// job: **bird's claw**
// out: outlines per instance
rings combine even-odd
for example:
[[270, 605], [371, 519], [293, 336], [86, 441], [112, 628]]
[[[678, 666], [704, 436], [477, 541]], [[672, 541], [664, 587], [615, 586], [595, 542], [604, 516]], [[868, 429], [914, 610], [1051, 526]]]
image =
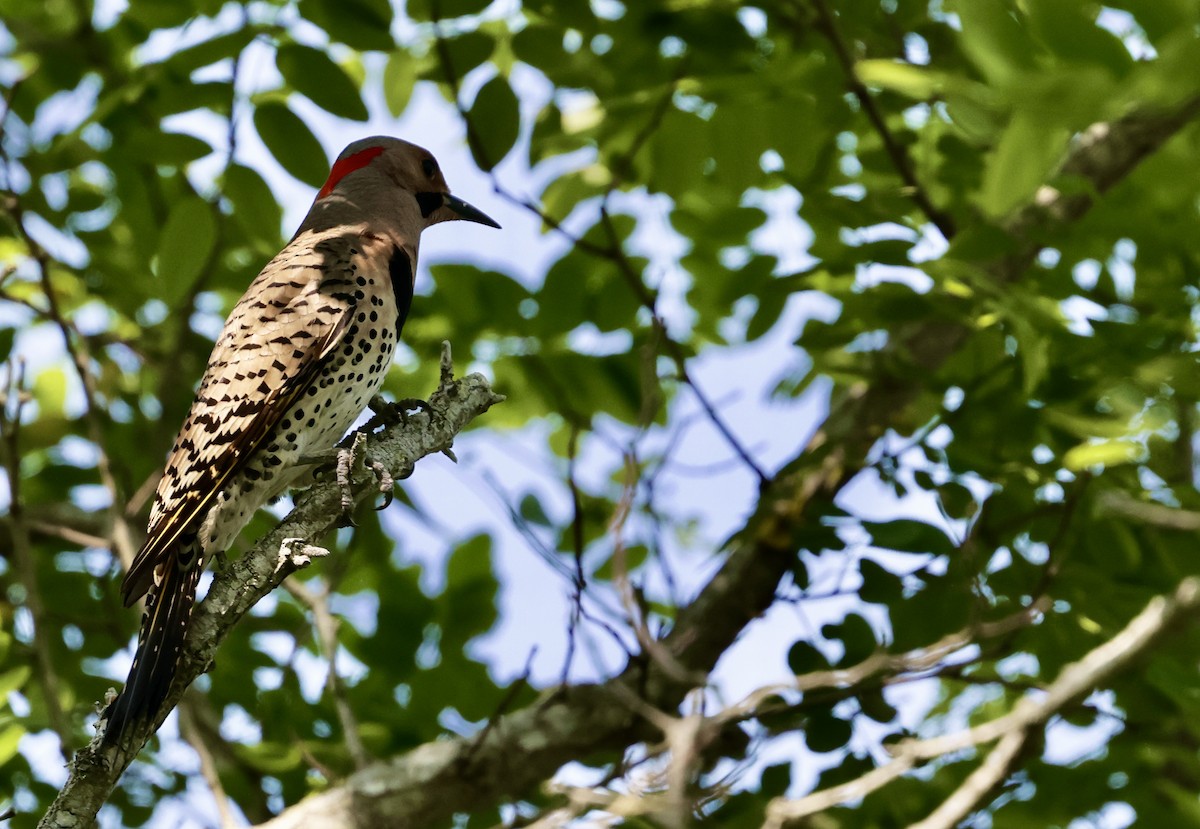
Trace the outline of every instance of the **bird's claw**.
[[[335, 469], [336, 481], [340, 491], [340, 501], [341, 513], [338, 524], [339, 527], [356, 526], [353, 516], [355, 500], [351, 482], [351, 472], [355, 462], [366, 441], [366, 435], [362, 432], [356, 432], [349, 445], [338, 448]], [[362, 456], [363, 465], [373, 473], [377, 479], [379, 492], [384, 496], [383, 503], [375, 507], [376, 511], [386, 509], [394, 500], [395, 479], [384, 463], [364, 454]]]
[[374, 508], [380, 512], [390, 506], [394, 499], [394, 492], [395, 482], [390, 472], [382, 462], [372, 459], [368, 459], [365, 464], [376, 476], [379, 490], [385, 500]]
[[369, 401], [368, 405], [374, 415], [365, 426], [370, 431], [382, 425], [393, 425], [399, 423], [407, 424], [411, 416], [410, 412], [424, 412], [432, 416], [432, 408], [427, 401], [415, 398], [408, 398], [393, 402], [385, 400], [381, 395], [377, 395]]
[[340, 515], [338, 523], [339, 527], [356, 526], [353, 517], [353, 510], [355, 503], [351, 480], [351, 472], [355, 459], [365, 440], [365, 434], [356, 431], [349, 446], [340, 446], [337, 450], [335, 468], [335, 478], [340, 494]]

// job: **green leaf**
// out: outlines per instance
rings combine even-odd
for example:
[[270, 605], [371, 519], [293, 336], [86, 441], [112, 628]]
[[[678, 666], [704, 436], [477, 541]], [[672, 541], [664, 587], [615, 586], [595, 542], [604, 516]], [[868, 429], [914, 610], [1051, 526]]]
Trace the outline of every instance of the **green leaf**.
[[294, 89], [328, 112], [351, 120], [366, 121], [369, 116], [358, 87], [342, 68], [330, 58], [326, 52], [294, 42], [288, 42], [279, 47], [276, 56], [276, 64], [285, 81]]
[[[646, 546], [639, 544], [627, 546], [623, 552], [623, 569], [626, 574], [635, 573], [646, 561], [649, 557], [649, 550]], [[608, 580], [612, 579], [616, 572], [616, 556], [615, 554], [604, 561], [602, 565], [596, 569], [593, 575], [596, 579]]]
[[1038, 39], [1061, 57], [1073, 62], [1098, 64], [1118, 75], [1125, 75], [1133, 66], [1133, 58], [1118, 35], [1096, 24], [1092, 10], [1074, 0], [1040, 0], [1025, 6], [1031, 29]]
[[449, 20], [455, 18], [480, 14], [491, 5], [492, 0], [438, 0], [435, 6], [433, 0], [407, 0], [406, 11], [413, 20], [432, 20], [435, 8], [438, 13], [438, 20]]
[[943, 83], [938, 74], [926, 68], [891, 60], [874, 59], [858, 61], [855, 65], [855, 72], [864, 85], [887, 89], [920, 100], [928, 99], [942, 88]]
[[792, 777], [791, 773], [792, 765], [790, 760], [763, 768], [760, 780], [760, 791], [767, 796], [780, 797], [784, 795], [791, 783]]
[[1033, 69], [1038, 51], [1023, 24], [1022, 18], [1012, 10], [1012, 6], [1002, 0], [961, 0], [956, 4], [962, 27], [962, 39], [968, 53], [977, 65], [994, 82], [1000, 84], [1011, 82], [1019, 72]]
[[534, 22], [524, 28], [513, 37], [512, 47], [517, 59], [536, 67], [552, 66], [562, 61], [564, 53], [563, 46], [564, 31], [559, 27], [546, 25]]
[[871, 559], [863, 557], [859, 562], [859, 568], [862, 579], [862, 585], [859, 590], [859, 596], [865, 602], [883, 604], [887, 605], [901, 598], [902, 588], [900, 578]]
[[893, 721], [898, 713], [895, 707], [887, 702], [881, 689], [862, 692], [858, 698], [862, 710], [865, 715], [876, 722], [885, 724]]
[[477, 164], [483, 171], [490, 171], [512, 150], [518, 136], [520, 124], [518, 101], [507, 80], [498, 76], [488, 81], [479, 91], [469, 111], [469, 116], [472, 128], [468, 134], [471, 150]]
[[412, 95], [418, 74], [418, 67], [412, 55], [403, 49], [392, 53], [389, 57], [385, 67], [382, 80], [385, 102], [391, 115], [398, 117], [405, 111]]
[[23, 665], [11, 669], [0, 675], [0, 708], [7, 707], [7, 700], [10, 693], [22, 689], [32, 674], [32, 667]]
[[1064, 154], [1069, 133], [1065, 128], [1046, 123], [1045, 119], [1032, 113], [1018, 112], [1004, 131], [989, 161], [977, 204], [992, 218], [1002, 218], [1014, 208], [1031, 197]]
[[805, 726], [804, 733], [805, 740], [809, 750], [818, 753], [825, 753], [839, 750], [849, 742], [853, 730], [850, 722], [835, 717], [831, 710], [822, 710], [809, 717]]
[[542, 505], [540, 498], [532, 492], [527, 494], [520, 500], [518, 511], [523, 519], [531, 523], [546, 527], [553, 526]]
[[172, 205], [160, 237], [155, 266], [160, 298], [172, 307], [188, 293], [196, 279], [209, 264], [216, 236], [216, 226], [212, 207], [198, 196], [188, 196]]
[[470, 639], [489, 630], [497, 619], [496, 604], [497, 581], [492, 568], [492, 537], [480, 534], [457, 546], [447, 563], [445, 600], [439, 620], [442, 631], [442, 651], [447, 659], [455, 658]]
[[173, 53], [167, 61], [172, 68], [189, 73], [195, 70], [238, 55], [255, 38], [256, 32], [253, 27], [244, 27], [228, 33], [219, 35]]
[[[495, 40], [485, 32], [476, 30], [463, 33], [455, 37], [446, 39], [441, 43], [445, 56], [444, 59], [439, 51], [439, 64], [430, 71], [436, 73], [446, 73], [445, 77], [453, 76], [460, 79], [487, 60], [492, 54], [495, 48]], [[442, 64], [448, 62], [448, 66]]]
[[790, 670], [797, 676], [801, 676], [818, 671], [827, 670], [830, 666], [828, 661], [822, 652], [810, 643], [802, 640], [796, 640], [788, 651], [787, 662]]
[[301, 15], [321, 27], [332, 39], [362, 51], [388, 51], [395, 47], [395, 42], [391, 34], [392, 10], [388, 0], [300, 0], [298, 5]]
[[19, 748], [19, 741], [27, 732], [25, 726], [19, 723], [9, 725], [0, 731], [0, 766], [4, 766], [17, 755]]
[[857, 613], [849, 613], [841, 623], [822, 626], [822, 635], [829, 639], [842, 641], [845, 649], [837, 664], [841, 666], [849, 666], [858, 664], [873, 654], [878, 645], [873, 629], [865, 618]]
[[138, 131], [132, 134], [122, 148], [132, 157], [147, 162], [168, 165], [182, 165], [213, 153], [213, 148], [206, 142], [194, 136], [182, 133], [157, 131]]
[[285, 170], [299, 180], [314, 187], [321, 187], [329, 171], [329, 164], [323, 149], [307, 125], [287, 107], [281, 103], [269, 102], [258, 105], [255, 111], [254, 122], [259, 135], [272, 154]]
[[222, 183], [223, 192], [230, 199], [233, 209], [233, 218], [252, 236], [274, 241], [279, 234], [282, 223], [282, 208], [264, 180], [256, 171], [238, 164], [231, 164], [225, 171]]
[[191, 4], [183, 4], [177, 3], [172, 0], [132, 0], [129, 4], [126, 13], [130, 19], [138, 22], [151, 29], [160, 28], [169, 28], [181, 25], [197, 13]]
[[488, 535], [477, 535], [458, 546], [447, 564], [447, 590], [467, 589], [481, 582], [490, 584], [495, 582], [492, 571], [491, 555], [492, 541]]
[[863, 522], [862, 526], [871, 536], [873, 545], [880, 548], [919, 554], [947, 555], [953, 552], [955, 546], [942, 530], [927, 523], [910, 519], [897, 519], [889, 522]]
[[1066, 468], [1073, 471], [1081, 471], [1097, 467], [1110, 467], [1139, 462], [1145, 458], [1146, 450], [1141, 443], [1131, 440], [1109, 440], [1078, 445], [1067, 451], [1063, 457], [1063, 463]]
[[265, 742], [251, 745], [237, 744], [231, 746], [240, 760], [252, 769], [267, 774], [280, 774], [297, 767], [302, 761], [302, 753], [301, 746], [293, 742], [289, 744], [276, 744]]

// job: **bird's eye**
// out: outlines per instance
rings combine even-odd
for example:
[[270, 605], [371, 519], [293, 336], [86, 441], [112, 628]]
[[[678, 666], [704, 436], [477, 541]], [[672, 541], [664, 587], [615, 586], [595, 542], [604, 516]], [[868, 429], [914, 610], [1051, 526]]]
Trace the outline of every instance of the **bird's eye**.
[[434, 177], [437, 171], [437, 165], [435, 160], [431, 158], [425, 158], [422, 162], [422, 169], [426, 176], [431, 179]]

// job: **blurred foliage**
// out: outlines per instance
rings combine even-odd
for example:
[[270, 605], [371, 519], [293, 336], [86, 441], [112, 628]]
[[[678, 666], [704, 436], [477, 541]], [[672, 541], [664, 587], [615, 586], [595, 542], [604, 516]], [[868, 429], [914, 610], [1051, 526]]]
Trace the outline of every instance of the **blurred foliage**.
[[[120, 608], [107, 540], [114, 512], [140, 528], [145, 495], [206, 362], [212, 329], [284, 237], [278, 200], [240, 150], [204, 138], [248, 123], [287, 173], [316, 188], [328, 159], [302, 114], [314, 106], [359, 128], [373, 105], [402, 115], [417, 85], [432, 85], [462, 112], [476, 165], [489, 172], [521, 155], [534, 170], [547, 225], [568, 221], [581, 235], [533, 284], [470, 265], [445, 266], [404, 333], [415, 354], [434, 355], [443, 337], [490, 369], [509, 401], [482, 422], [486, 429], [544, 424], [561, 465], [600, 426], [626, 437], [673, 431], [686, 360], [782, 333], [795, 347], [774, 352], [779, 396], [836, 396], [867, 383], [908, 389], [862, 476], [935, 505], [943, 517], [866, 522], [847, 498], [798, 538], [792, 601], [829, 589], [807, 580], [820, 561], [835, 556], [862, 609], [810, 635], [797, 628], [787, 663], [798, 673], [850, 666], [882, 648], [898, 653], [1050, 599], [1040, 623], [970, 649], [942, 679], [934, 710], [908, 712], [924, 735], [993, 717], [1119, 629], [1150, 598], [1200, 570], [1195, 533], [1147, 523], [1139, 504], [1200, 511], [1195, 462], [1200, 253], [1200, 133], [1187, 128], [1103, 197], [1082, 220], [1037, 240], [1044, 249], [1019, 280], [997, 287], [985, 269], [1014, 247], [1001, 219], [1034, 196], [1087, 125], [1198, 94], [1200, 5], [1195, 1], [833, 0], [832, 29], [818, 0], [411, 1], [396, 11], [384, 0], [301, 0], [297, 2], [0, 0], [5, 212], [0, 238], [0, 359], [23, 345], [54, 349], [65, 325], [93, 387], [88, 411], [74, 363], [33, 359], [17, 449], [5, 456], [21, 497], [0, 532], [0, 790], [14, 801], [13, 827], [29, 827], [56, 792], [18, 748], [26, 734], [79, 746], [112, 675], [102, 662], [127, 644], [137, 616]], [[369, 669], [346, 689], [368, 753], [384, 758], [528, 700], [529, 692], [503, 686], [465, 646], [499, 622], [489, 536], [457, 540], [438, 593], [430, 596], [372, 515], [344, 543], [356, 552], [304, 575], [329, 581], [336, 597], [372, 610], [341, 624], [341, 648]], [[988, 826], [1064, 826], [1122, 803], [1147, 825], [1199, 825], [1198, 634], [1187, 629], [1057, 726], [990, 803]], [[215, 758], [227, 792], [253, 822], [354, 770], [330, 693], [302, 687], [299, 661], [320, 652], [306, 609], [283, 591], [268, 610], [244, 620], [225, 645], [197, 706], [228, 725]], [[743, 727], [761, 738], [725, 758], [740, 763], [779, 735], [802, 734], [822, 787], [857, 777], [879, 759], [867, 747], [908, 733], [878, 681], [807, 697]], [[932, 811], [974, 768], [974, 758], [957, 756], [836, 813], [837, 826], [903, 826]], [[668, 341], [653, 305], [661, 276], [631, 241], [643, 214], [626, 193], [664, 206], [679, 252], [668, 269], [687, 286]], [[189, 779], [154, 745], [116, 791], [106, 821], [141, 826], [164, 795], [182, 793]], [[593, 583], [614, 578], [610, 523], [627, 491], [620, 459], [606, 483], [579, 493], [579, 534]], [[807, 781], [783, 763], [746, 775], [704, 807], [720, 826], [759, 826], [767, 800]], [[963, 347], [938, 367], [890, 347], [903, 333], [934, 322], [968, 330]], [[637, 487], [625, 541], [635, 574], [651, 567], [660, 551], [650, 490]], [[513, 511], [571, 568], [576, 534], [530, 492]], [[432, 388], [434, 359], [392, 372], [390, 391]], [[846, 57], [880, 114], [888, 140], [849, 91]], [[795, 214], [773, 219], [768, 205], [790, 195], [812, 239], [805, 252]], [[250, 50], [275, 58], [266, 82], [245, 80]], [[1056, 744], [1069, 725], [1090, 728], [1082, 755]], [[787, 315], [784, 309], [822, 299], [830, 314]], [[576, 347], [580, 332], [607, 334], [604, 350]], [[669, 621], [667, 597], [650, 595], [656, 619]], [[938, 229], [915, 195], [953, 221]], [[731, 424], [752, 444], [755, 423]], [[462, 824], [492, 826], [495, 811]], [[548, 802], [532, 792], [522, 814]], [[783, 248], [808, 264], [781, 263]], [[668, 458], [639, 458], [643, 472]], [[897, 167], [897, 149], [919, 189]]]

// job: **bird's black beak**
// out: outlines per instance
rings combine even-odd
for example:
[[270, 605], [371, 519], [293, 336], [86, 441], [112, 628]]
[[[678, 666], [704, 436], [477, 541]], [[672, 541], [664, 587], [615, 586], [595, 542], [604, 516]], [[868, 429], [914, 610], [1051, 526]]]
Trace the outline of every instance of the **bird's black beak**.
[[497, 222], [475, 207], [456, 197], [447, 193], [444, 197], [444, 206], [456, 215], [458, 219], [469, 221], [497, 228], [501, 227]]
[[423, 218], [429, 219], [435, 212], [444, 208], [452, 215], [448, 216], [442, 214], [434, 221], [464, 220], [499, 228], [499, 224], [481, 211], [462, 200], [445, 192], [417, 192], [415, 196]]

